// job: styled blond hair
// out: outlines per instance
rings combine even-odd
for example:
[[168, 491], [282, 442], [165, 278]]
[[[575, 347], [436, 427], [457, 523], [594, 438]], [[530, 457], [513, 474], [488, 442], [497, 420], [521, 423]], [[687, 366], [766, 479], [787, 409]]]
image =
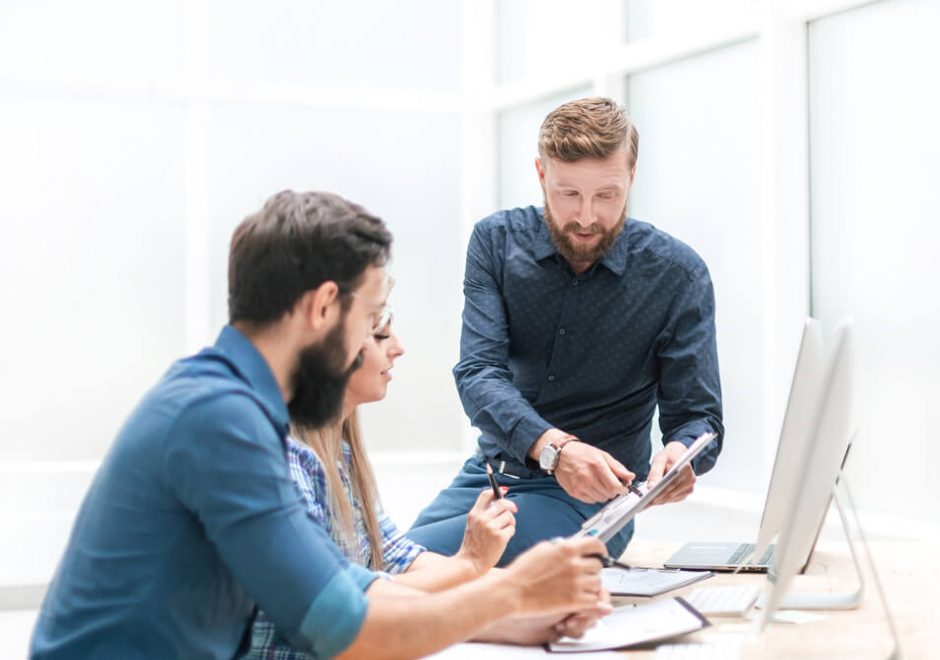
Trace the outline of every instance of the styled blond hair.
[[635, 166], [638, 154], [638, 132], [623, 107], [607, 97], [589, 97], [565, 103], [548, 114], [541, 126], [538, 139], [538, 152], [541, 159], [550, 158], [570, 163], [589, 158], [605, 159], [622, 147], [627, 146], [628, 163], [631, 169]]
[[347, 495], [337, 466], [343, 460], [342, 443], [343, 439], [349, 444], [351, 459], [347, 467], [352, 489], [352, 497], [359, 501], [366, 533], [371, 548], [370, 557], [359, 557], [360, 561], [371, 570], [384, 571], [383, 544], [377, 516], [380, 505], [374, 473], [365, 451], [360, 430], [358, 411], [354, 411], [339, 425], [335, 425], [318, 430], [293, 427], [292, 432], [294, 436], [312, 448], [320, 460], [324, 468], [328, 493], [327, 504], [334, 522], [334, 532], [355, 555], [359, 556], [359, 543], [353, 503]]

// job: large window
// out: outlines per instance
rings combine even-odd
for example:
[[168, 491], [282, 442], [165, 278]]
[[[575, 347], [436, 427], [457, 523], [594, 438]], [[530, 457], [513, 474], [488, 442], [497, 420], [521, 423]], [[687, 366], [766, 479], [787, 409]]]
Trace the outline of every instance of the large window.
[[[849, 465], [861, 507], [939, 521], [940, 486], [932, 474], [940, 453], [932, 435], [932, 411], [940, 397], [940, 345], [940, 280], [935, 269], [940, 236], [938, 221], [940, 160], [940, 96], [934, 84], [939, 53], [940, 5], [923, 0], [881, 3], [812, 23], [809, 33], [812, 209], [812, 310], [831, 328], [842, 316], [854, 317], [856, 333], [856, 423], [859, 433]], [[888, 478], [892, 488], [865, 488], [872, 479]]]
[[753, 468], [762, 464], [764, 448], [761, 438], [764, 412], [762, 399], [763, 363], [761, 356], [764, 347], [761, 316], [762, 274], [761, 262], [759, 101], [757, 93], [757, 43], [747, 42], [694, 58], [659, 67], [630, 76], [626, 105], [640, 132], [638, 168], [630, 215], [653, 224], [692, 246], [708, 264], [716, 291], [718, 342], [727, 438], [723, 456], [706, 482], [753, 492], [760, 488], [762, 473]]
[[[719, 347], [727, 429], [725, 452], [714, 472], [701, 481], [695, 496], [715, 504], [759, 510], [774, 457], [803, 320], [809, 313], [821, 317], [830, 331], [839, 317], [850, 315], [856, 320], [858, 440], [852, 462], [866, 480], [895, 462], [914, 462], [891, 495], [869, 491], [859, 497], [864, 509], [936, 522], [937, 514], [929, 506], [938, 493], [928, 474], [937, 452], [929, 437], [928, 405], [940, 395], [933, 375], [940, 367], [940, 352], [932, 342], [940, 327], [940, 304], [931, 270], [938, 232], [930, 211], [937, 206], [940, 137], [935, 120], [940, 104], [932, 82], [940, 9], [930, 0], [782, 2], [731, 0], [714, 3], [669, 0], [590, 3], [575, 17], [555, 3], [497, 2], [497, 68], [490, 109], [494, 120], [493, 187], [502, 206], [537, 203], [542, 199], [532, 169], [537, 127], [548, 110], [573, 96], [597, 94], [623, 99], [640, 130], [640, 157], [630, 215], [653, 223], [693, 246], [710, 265], [718, 302]], [[591, 42], [583, 42], [583, 21], [594, 21], [599, 10], [604, 14]], [[918, 528], [875, 516], [876, 523], [894, 531]]]
[[174, 360], [213, 342], [226, 317], [226, 260], [231, 229], [272, 194], [285, 188], [336, 191], [384, 217], [394, 233], [395, 327], [406, 347], [385, 403], [364, 409], [367, 442], [373, 449], [423, 456], [429, 449], [459, 452], [463, 417], [449, 373], [458, 353], [462, 239], [463, 9], [459, 3], [423, 0], [389, 3], [374, 0], [351, 3], [174, 1], [123, 3], [110, 0], [34, 2], [16, 0], [0, 3], [0, 296], [2, 308], [0, 374], [0, 516], [6, 527], [0, 541], [0, 585], [41, 585], [51, 577], [77, 507], [98, 464], [133, 406]]

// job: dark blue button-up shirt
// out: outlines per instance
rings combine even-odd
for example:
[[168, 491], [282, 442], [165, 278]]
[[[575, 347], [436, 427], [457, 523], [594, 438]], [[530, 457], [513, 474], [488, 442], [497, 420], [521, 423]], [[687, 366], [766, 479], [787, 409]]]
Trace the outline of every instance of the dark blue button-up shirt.
[[239, 651], [256, 604], [262, 606], [291, 643], [320, 657], [333, 657], [351, 644], [364, 620], [367, 604], [363, 591], [376, 575], [346, 562], [324, 532], [308, 515], [289, 474], [284, 445], [289, 415], [274, 376], [262, 355], [236, 328], [225, 327], [214, 347], [176, 363], [145, 397], [120, 432], [84, 500], [65, 553], [44, 602], [32, 641], [31, 658], [231, 658]]
[[477, 223], [469, 243], [464, 284], [465, 299], [460, 359], [453, 371], [462, 403], [474, 426], [481, 430], [480, 446], [484, 456], [523, 468], [529, 448], [543, 432], [554, 426], [610, 453], [643, 480], [648, 472], [651, 451], [650, 428], [657, 403], [664, 442], [678, 440], [688, 445], [703, 432], [714, 431], [720, 438], [692, 464], [698, 474], [711, 469], [720, 451], [723, 425], [714, 318], [714, 292], [706, 265], [690, 247], [650, 225], [630, 218], [609, 251], [587, 271], [577, 276], [557, 252], [538, 207], [501, 211]]

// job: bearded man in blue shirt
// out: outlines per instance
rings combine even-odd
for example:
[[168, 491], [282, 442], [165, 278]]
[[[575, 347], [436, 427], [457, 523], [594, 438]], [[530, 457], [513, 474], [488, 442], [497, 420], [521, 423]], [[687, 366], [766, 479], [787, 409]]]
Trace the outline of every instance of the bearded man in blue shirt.
[[[288, 644], [315, 657], [417, 657], [476, 635], [519, 640], [526, 630], [542, 642], [540, 627], [550, 627], [552, 638], [590, 624], [590, 618], [608, 610], [599, 577], [602, 543], [543, 543], [506, 570], [436, 594], [426, 594], [385, 580], [345, 560], [323, 529], [310, 518], [289, 474], [285, 445], [289, 419], [317, 428], [339, 414], [346, 383], [367, 337], [383, 313], [388, 286], [384, 270], [392, 239], [383, 222], [358, 206], [332, 194], [283, 191], [238, 226], [232, 239], [229, 264], [229, 323], [212, 347], [174, 364], [131, 414], [106, 456], [82, 504], [63, 557], [42, 606], [31, 644], [32, 658], [233, 658], [247, 650], [252, 614], [262, 607]], [[504, 620], [515, 615], [543, 615], [520, 626]]]
[[[466, 513], [485, 478], [485, 462], [498, 471], [518, 507], [516, 532], [502, 558], [503, 565], [539, 540], [572, 534], [607, 501], [622, 493], [635, 480], [655, 484], [701, 433], [714, 432], [718, 438], [656, 499], [658, 504], [683, 500], [692, 490], [696, 475], [711, 469], [722, 447], [723, 426], [714, 319], [714, 293], [707, 266], [691, 248], [648, 223], [626, 218], [638, 155], [638, 133], [623, 108], [608, 98], [587, 98], [564, 104], [546, 116], [539, 133], [536, 167], [545, 205], [501, 211], [477, 223], [469, 243], [464, 284], [465, 300], [459, 362], [453, 370], [459, 394], [472, 424], [482, 431], [477, 454], [467, 461], [455, 480], [420, 515], [407, 535], [434, 552], [453, 553], [459, 546]], [[634, 531], [632, 522], [607, 544], [612, 557], [621, 555]], [[664, 446], [652, 458], [650, 431], [657, 405]]]

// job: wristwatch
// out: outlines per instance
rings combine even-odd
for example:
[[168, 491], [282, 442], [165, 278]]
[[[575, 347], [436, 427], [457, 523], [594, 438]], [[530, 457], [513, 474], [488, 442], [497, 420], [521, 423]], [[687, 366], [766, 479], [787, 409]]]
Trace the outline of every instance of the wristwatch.
[[568, 436], [556, 442], [550, 442], [541, 449], [539, 455], [539, 467], [550, 475], [552, 475], [558, 464], [563, 447], [568, 443], [572, 441], [579, 441], [575, 436]]

